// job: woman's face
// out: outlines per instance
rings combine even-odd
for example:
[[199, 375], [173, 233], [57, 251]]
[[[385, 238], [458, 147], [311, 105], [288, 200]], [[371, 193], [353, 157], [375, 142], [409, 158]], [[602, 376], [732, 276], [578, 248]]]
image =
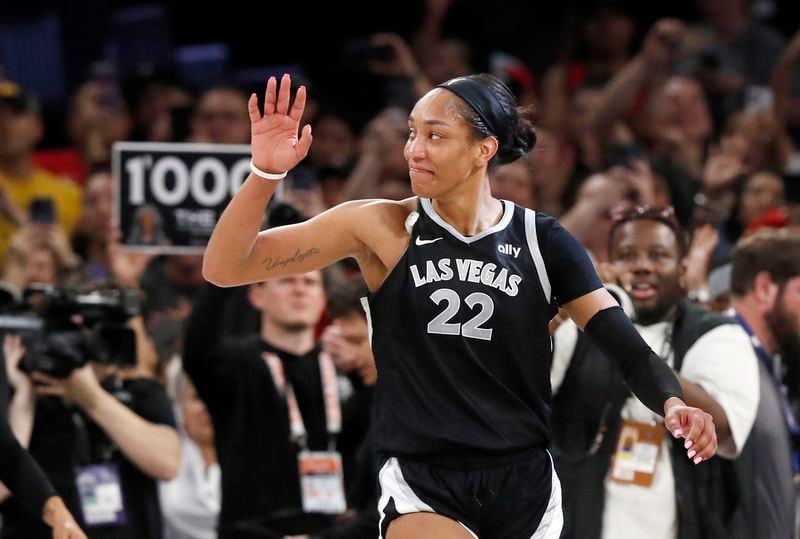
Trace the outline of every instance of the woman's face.
[[754, 174], [748, 178], [742, 191], [739, 218], [741, 225], [746, 226], [755, 219], [759, 218], [768, 210], [781, 206], [784, 202], [784, 188], [782, 179], [773, 173], [763, 172]]
[[112, 221], [112, 179], [110, 174], [102, 172], [91, 176], [87, 181], [84, 191], [81, 223], [85, 233], [95, 241], [101, 243], [105, 242], [110, 232]]
[[693, 142], [698, 143], [706, 142], [712, 131], [712, 122], [702, 89], [696, 81], [685, 77], [673, 77], [667, 83], [657, 104], [656, 117], [657, 129], [668, 127], [674, 127], [678, 129]]
[[57, 284], [57, 262], [53, 253], [50, 249], [43, 247], [32, 249], [27, 259], [26, 270], [26, 282], [30, 283]]
[[405, 158], [408, 164], [412, 190], [415, 195], [431, 198], [441, 198], [452, 193], [468, 179], [480, 167], [478, 159], [481, 155], [481, 141], [472, 140], [469, 124], [459, 115], [457, 104], [460, 99], [446, 89], [434, 89], [419, 100], [412, 111], [408, 121], [409, 133], [404, 152]]
[[520, 160], [501, 167], [492, 174], [491, 181], [492, 192], [494, 197], [501, 199], [506, 199], [526, 208], [533, 208], [535, 205], [535, 191], [534, 178], [530, 169], [524, 160]]
[[767, 168], [781, 169], [786, 163], [782, 162], [780, 135], [780, 130], [771, 114], [766, 114], [762, 112], [742, 112], [735, 116], [729, 133], [740, 138], [745, 141], [746, 149], [743, 156], [745, 162], [751, 170], [757, 170]]

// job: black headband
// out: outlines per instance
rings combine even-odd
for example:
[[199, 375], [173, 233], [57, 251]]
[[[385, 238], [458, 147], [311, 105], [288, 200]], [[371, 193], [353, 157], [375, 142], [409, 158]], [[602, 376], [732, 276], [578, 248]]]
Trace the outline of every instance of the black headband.
[[506, 141], [506, 130], [500, 129], [498, 125], [506, 114], [494, 93], [483, 84], [469, 77], [457, 77], [436, 86], [451, 91], [468, 104], [473, 111], [477, 114], [502, 146]]

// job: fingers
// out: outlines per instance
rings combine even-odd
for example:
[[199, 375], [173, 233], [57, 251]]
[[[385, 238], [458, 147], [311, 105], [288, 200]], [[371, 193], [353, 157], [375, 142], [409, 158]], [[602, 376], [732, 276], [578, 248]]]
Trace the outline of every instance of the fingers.
[[687, 450], [687, 457], [697, 464], [712, 457], [716, 453], [717, 447], [717, 441], [716, 432], [712, 417], [708, 414], [700, 410], [696, 410], [691, 413], [690, 419], [691, 427], [685, 446]]
[[35, 371], [31, 373], [31, 379], [35, 382], [39, 384], [44, 384], [50, 386], [57, 383], [57, 380], [39, 371]]
[[306, 87], [301, 85], [298, 89], [289, 115], [293, 119], [299, 122], [303, 114], [305, 108], [306, 102], [307, 92]]
[[275, 113], [277, 98], [277, 83], [276, 78], [273, 76], [268, 79], [264, 102], [264, 117]]
[[21, 339], [20, 335], [14, 334], [9, 334], [4, 335], [4, 344], [3, 342], [4, 347], [9, 347], [7, 348], [12, 349], [20, 345]]
[[250, 97], [248, 101], [248, 111], [251, 124], [258, 122], [262, 118], [258, 106], [258, 100], [257, 96], [254, 92]]
[[689, 430], [685, 437], [686, 439], [685, 447], [688, 449], [697, 441], [703, 431], [704, 424], [702, 417], [695, 413], [690, 412], [688, 418], [689, 426]]
[[370, 36], [370, 43], [374, 45], [386, 45], [395, 46], [398, 41], [402, 41], [402, 39], [399, 35], [392, 33], [383, 32], [381, 33], [377, 33]]
[[680, 414], [674, 413], [667, 415], [664, 419], [664, 425], [674, 438], [678, 438], [682, 437], [684, 433], [684, 429], [682, 427], [679, 415]]
[[278, 93], [275, 113], [284, 115], [288, 112], [291, 94], [291, 79], [289, 74], [284, 74], [281, 79], [279, 92]]
[[687, 452], [687, 457], [697, 464], [712, 457], [716, 453], [717, 445], [716, 433], [712, 417], [708, 414], [698, 409], [684, 409], [666, 415], [664, 422], [665, 426], [675, 438], [685, 437], [684, 447]]
[[35, 387], [37, 395], [48, 396], [65, 396], [65, 391], [61, 386], [36, 385]]
[[705, 422], [703, 432], [686, 455], [696, 464], [709, 459], [715, 455], [717, 448], [717, 439], [713, 421]]
[[313, 139], [312, 134], [312, 130], [310, 124], [308, 124], [302, 129], [301, 136], [298, 142], [298, 153], [304, 157], [307, 155]]

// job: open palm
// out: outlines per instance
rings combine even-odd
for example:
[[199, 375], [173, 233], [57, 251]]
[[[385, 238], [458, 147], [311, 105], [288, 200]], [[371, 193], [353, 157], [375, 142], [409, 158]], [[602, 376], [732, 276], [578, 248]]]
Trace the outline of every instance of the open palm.
[[312, 140], [311, 127], [307, 124], [298, 138], [299, 122], [304, 111], [306, 100], [306, 90], [304, 86], [300, 86], [296, 93], [294, 101], [290, 110], [291, 80], [289, 74], [283, 74], [279, 88], [275, 77], [270, 77], [267, 84], [263, 116], [260, 111], [256, 94], [251, 95], [248, 105], [251, 124], [251, 145], [254, 165], [263, 171], [270, 173], [281, 173], [294, 167], [307, 155]]

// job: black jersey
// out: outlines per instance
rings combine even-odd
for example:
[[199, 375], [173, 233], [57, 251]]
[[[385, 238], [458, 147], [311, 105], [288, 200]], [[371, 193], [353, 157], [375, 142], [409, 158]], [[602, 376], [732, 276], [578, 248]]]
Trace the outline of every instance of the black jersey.
[[496, 225], [474, 236], [465, 237], [435, 213], [430, 199], [420, 199], [417, 212], [410, 215], [407, 226], [413, 223], [408, 248], [380, 288], [368, 298], [372, 345], [379, 373], [376, 390], [374, 413], [376, 447], [383, 455], [427, 459], [485, 456], [487, 460], [532, 447], [545, 447], [549, 444], [550, 372], [552, 345], [548, 325], [559, 306], [602, 286], [583, 247], [551, 217], [504, 201], [504, 214]]

